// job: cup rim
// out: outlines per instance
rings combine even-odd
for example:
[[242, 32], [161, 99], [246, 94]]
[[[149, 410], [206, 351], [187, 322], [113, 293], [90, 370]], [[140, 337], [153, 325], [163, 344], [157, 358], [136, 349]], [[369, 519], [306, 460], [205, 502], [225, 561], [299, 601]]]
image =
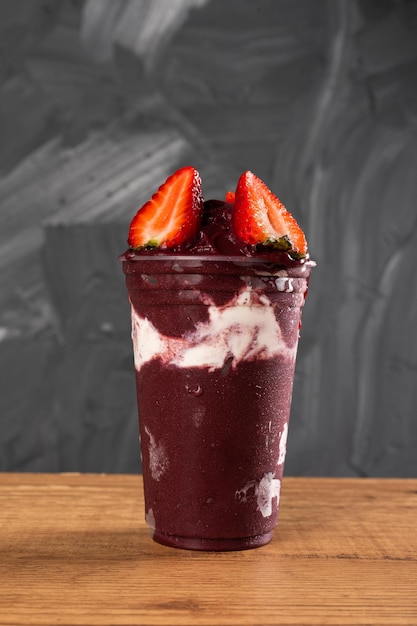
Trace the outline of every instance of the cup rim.
[[312, 268], [317, 264], [308, 257], [306, 259], [298, 261], [294, 259], [288, 265], [270, 257], [254, 256], [228, 255], [206, 255], [166, 254], [136, 254], [132, 251], [130, 257], [126, 257], [127, 251], [117, 257], [120, 262], [134, 263], [139, 262], [158, 262], [156, 263], [168, 262], [172, 263], [179, 262], [185, 262], [191, 264], [195, 264], [199, 262], [210, 263], [214, 263], [225, 262], [240, 265], [263, 265], [278, 266], [289, 269], [307, 267]]

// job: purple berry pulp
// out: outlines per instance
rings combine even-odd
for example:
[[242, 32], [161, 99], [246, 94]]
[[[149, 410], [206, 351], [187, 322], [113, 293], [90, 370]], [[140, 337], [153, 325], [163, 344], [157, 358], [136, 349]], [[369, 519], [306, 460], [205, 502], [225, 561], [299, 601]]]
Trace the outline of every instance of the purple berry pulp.
[[145, 497], [146, 517], [156, 541], [175, 547], [205, 550], [230, 550], [256, 547], [269, 541], [277, 521], [301, 314], [307, 291], [311, 265], [308, 260], [294, 261], [287, 253], [265, 250], [263, 254], [239, 242], [230, 230], [230, 205], [216, 201], [205, 202], [206, 212], [201, 232], [193, 244], [174, 251], [127, 252], [121, 257], [132, 310], [132, 325]]

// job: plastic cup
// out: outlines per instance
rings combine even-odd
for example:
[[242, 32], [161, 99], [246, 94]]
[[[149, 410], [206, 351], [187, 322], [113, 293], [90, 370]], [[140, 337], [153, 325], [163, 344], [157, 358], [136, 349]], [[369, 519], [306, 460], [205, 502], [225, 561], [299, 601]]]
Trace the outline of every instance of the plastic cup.
[[122, 257], [132, 314], [132, 329], [142, 460], [146, 517], [155, 541], [176, 548], [219, 551], [253, 548], [268, 542], [277, 523], [302, 306], [307, 293], [310, 268], [308, 263], [286, 269], [257, 258], [144, 256], [126, 255]]

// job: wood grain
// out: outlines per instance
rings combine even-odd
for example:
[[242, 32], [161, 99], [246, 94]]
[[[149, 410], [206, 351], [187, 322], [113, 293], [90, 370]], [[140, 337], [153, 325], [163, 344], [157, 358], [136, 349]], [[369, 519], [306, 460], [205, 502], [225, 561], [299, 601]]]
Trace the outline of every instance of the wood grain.
[[153, 543], [143, 520], [144, 512], [141, 477], [114, 475], [78, 475], [2, 474], [0, 480], [0, 626], [103, 625], [284, 625], [414, 626], [417, 622], [417, 547], [415, 529], [417, 514], [417, 479], [372, 479], [286, 478], [284, 482], [279, 525], [272, 542], [265, 547], [243, 552], [219, 553], [200, 553], [172, 549]]

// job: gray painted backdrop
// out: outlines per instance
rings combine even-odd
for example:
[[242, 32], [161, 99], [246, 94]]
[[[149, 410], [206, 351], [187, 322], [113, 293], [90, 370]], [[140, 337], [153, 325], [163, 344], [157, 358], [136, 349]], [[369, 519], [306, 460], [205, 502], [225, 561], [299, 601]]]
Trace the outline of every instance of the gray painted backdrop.
[[1, 80], [0, 225], [0, 470], [49, 471], [138, 472], [140, 468], [128, 304], [117, 256], [124, 250], [128, 224], [134, 212], [172, 171], [185, 164], [194, 164], [203, 175], [205, 198], [223, 196], [246, 168], [254, 171], [277, 193], [305, 228], [316, 267], [305, 312], [296, 376], [287, 462], [287, 474], [417, 476], [417, 295], [415, 273], [417, 242], [417, 2], [397, 0], [2, 0], [0, 7]]

